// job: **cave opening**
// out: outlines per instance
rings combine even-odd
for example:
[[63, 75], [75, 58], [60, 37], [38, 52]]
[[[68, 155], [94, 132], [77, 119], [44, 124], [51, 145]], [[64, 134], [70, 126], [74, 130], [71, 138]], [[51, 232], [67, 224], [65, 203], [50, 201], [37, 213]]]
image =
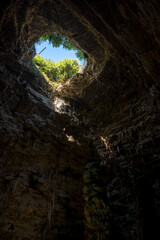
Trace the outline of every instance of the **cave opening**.
[[87, 54], [82, 51], [74, 44], [70, 40], [63, 36], [55, 32], [49, 32], [51, 33], [44, 34], [40, 37], [38, 41], [34, 45], [35, 51], [35, 55], [29, 65], [30, 70], [38, 76], [42, 77], [54, 87], [56, 87], [63, 82], [68, 80], [73, 77], [78, 73], [83, 73], [84, 69], [87, 65]]

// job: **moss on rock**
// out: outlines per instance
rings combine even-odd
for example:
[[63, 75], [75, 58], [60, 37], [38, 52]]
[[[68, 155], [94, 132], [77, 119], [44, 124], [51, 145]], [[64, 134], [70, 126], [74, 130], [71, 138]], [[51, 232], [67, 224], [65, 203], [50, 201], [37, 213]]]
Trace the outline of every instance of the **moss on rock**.
[[83, 177], [84, 181], [84, 188], [83, 192], [84, 192], [85, 205], [84, 210], [86, 221], [86, 226], [88, 230], [88, 239], [92, 240], [95, 239], [101, 240], [105, 239], [109, 237], [109, 211], [107, 202], [107, 198], [104, 185], [102, 178], [101, 170], [98, 162], [95, 162], [87, 164]]

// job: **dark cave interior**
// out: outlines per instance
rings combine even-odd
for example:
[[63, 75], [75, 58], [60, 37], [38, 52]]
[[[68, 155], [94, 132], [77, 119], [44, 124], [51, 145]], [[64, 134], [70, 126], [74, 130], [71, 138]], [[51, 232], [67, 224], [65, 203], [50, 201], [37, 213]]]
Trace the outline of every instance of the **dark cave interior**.
[[[160, 61], [160, 4], [158, 0], [121, 1], [111, 0], [102, 1], [48, 0], [11, 0], [0, 3], [0, 60], [0, 198], [0, 240], [52, 240], [80, 239], [97, 240], [135, 240], [160, 239], [159, 227], [160, 219], [160, 172], [159, 151], [160, 133], [159, 129], [160, 109], [159, 79], [160, 75], [159, 65]], [[28, 69], [28, 65], [35, 54], [34, 44], [42, 34], [53, 31], [65, 36], [88, 56], [87, 66], [82, 74], [78, 74], [60, 86], [53, 94], [47, 82], [39, 78]]]

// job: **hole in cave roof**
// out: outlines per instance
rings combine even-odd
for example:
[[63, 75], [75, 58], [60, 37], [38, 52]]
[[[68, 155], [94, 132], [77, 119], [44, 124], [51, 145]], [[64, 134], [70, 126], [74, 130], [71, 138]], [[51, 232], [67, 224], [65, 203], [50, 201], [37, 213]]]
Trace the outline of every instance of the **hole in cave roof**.
[[33, 58], [33, 62], [31, 67], [33, 72], [34, 71], [36, 74], [40, 74], [44, 77], [52, 84], [56, 84], [72, 77], [76, 74], [83, 71], [84, 67], [85, 66], [86, 66], [87, 55], [85, 54], [66, 38], [54, 32], [52, 32], [42, 36], [37, 43], [35, 43], [36, 52], [36, 56]]

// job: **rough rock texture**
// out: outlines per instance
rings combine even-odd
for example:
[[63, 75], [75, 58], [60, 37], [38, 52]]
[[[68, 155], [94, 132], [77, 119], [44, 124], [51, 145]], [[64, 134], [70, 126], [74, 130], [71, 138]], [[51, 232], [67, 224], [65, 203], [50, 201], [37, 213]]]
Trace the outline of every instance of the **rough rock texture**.
[[[1, 61], [0, 68], [0, 140], [1, 144], [0, 161], [0, 183], [1, 187], [0, 204], [1, 208], [0, 227], [0, 238], [12, 240], [43, 239], [106, 239], [106, 234], [110, 240], [118, 239], [131, 240], [160, 239], [159, 227], [160, 219], [160, 169], [159, 154], [160, 130], [159, 126], [160, 114], [160, 72], [159, 68], [160, 60], [160, 4], [158, 0], [116, 1], [80, 0], [40, 0], [34, 1], [10, 0], [1, 3], [0, 18], [0, 57]], [[30, 61], [33, 51], [33, 45], [41, 35], [51, 31], [55, 31], [69, 38], [88, 55], [88, 65], [83, 73], [64, 83], [53, 95], [49, 89], [49, 85], [44, 81], [35, 77], [25, 66]], [[88, 161], [92, 171], [93, 162], [100, 162], [96, 172], [97, 177], [84, 185], [83, 180], [83, 174]], [[95, 204], [88, 204], [89, 195], [93, 192], [88, 190], [83, 197], [83, 188], [92, 189], [93, 183], [97, 190]], [[104, 202], [104, 216], [101, 206], [102, 198]], [[92, 218], [91, 214], [93, 209], [96, 216]], [[103, 194], [99, 197], [99, 188]]]
[[84, 182], [84, 191], [83, 189], [84, 194], [85, 204], [84, 211], [86, 219], [87, 232], [88, 234], [87, 239], [105, 239], [109, 238], [110, 232], [109, 233], [110, 228], [109, 224], [110, 222], [109, 217], [109, 213], [108, 209], [109, 209], [108, 203], [107, 196], [104, 184], [102, 172], [101, 173], [99, 162], [92, 162], [87, 165], [83, 176]]
[[1, 190], [0, 202], [1, 204], [0, 233], [1, 239], [52, 239], [52, 235], [56, 239], [65, 239], [69, 237], [71, 239], [83, 239], [83, 200], [82, 192], [83, 190], [83, 184], [82, 175], [86, 161], [89, 156], [89, 148], [84, 147], [89, 144], [89, 140], [81, 137], [82, 130], [78, 127], [76, 117], [73, 112], [70, 112], [70, 107], [57, 99], [52, 100], [49, 92], [47, 91], [48, 85], [38, 79], [24, 67], [17, 63], [8, 65], [6, 72], [7, 84], [1, 92], [1, 100], [3, 105], [1, 107], [1, 166], [1, 176], [0, 180]]

